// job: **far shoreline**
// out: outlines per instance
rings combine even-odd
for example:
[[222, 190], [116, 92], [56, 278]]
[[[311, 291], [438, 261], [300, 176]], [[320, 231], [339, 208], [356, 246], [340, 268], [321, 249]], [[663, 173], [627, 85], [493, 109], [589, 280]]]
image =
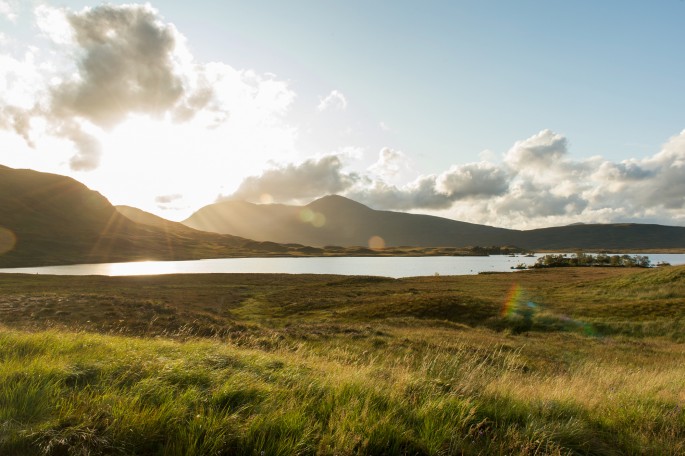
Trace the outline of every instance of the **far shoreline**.
[[[537, 257], [541, 255], [562, 253], [571, 255], [576, 253], [593, 254], [639, 254], [656, 255], [685, 254], [685, 248], [651, 249], [614, 249], [568, 248], [529, 250], [512, 247], [485, 248], [473, 252], [472, 247], [465, 248], [445, 247], [391, 247], [380, 249], [373, 249], [362, 247], [340, 247], [341, 250], [312, 247], [323, 252], [312, 253], [256, 252], [249, 254], [224, 255], [213, 257], [170, 257], [165, 255], [157, 256], [122, 256], [100, 259], [79, 258], [63, 261], [41, 261], [21, 260], [4, 263], [0, 256], [0, 269], [30, 268], [119, 263], [193, 261], [208, 260], [235, 259], [304, 258], [381, 258], [396, 257], [400, 258], [413, 257], [461, 257], [520, 256], [533, 255]], [[490, 251], [499, 248], [499, 252]]]

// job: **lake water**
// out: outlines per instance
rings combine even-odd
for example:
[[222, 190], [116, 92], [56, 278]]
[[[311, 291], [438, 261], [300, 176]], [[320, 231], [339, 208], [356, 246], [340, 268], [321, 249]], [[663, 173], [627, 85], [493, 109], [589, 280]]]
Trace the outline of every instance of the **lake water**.
[[[522, 263], [533, 265], [538, 258], [519, 256], [513, 257], [496, 255], [487, 257], [448, 257], [444, 256], [424, 257], [329, 257], [283, 258], [247, 258], [213, 259], [186, 261], [152, 261], [121, 263], [87, 264], [24, 268], [0, 269], [0, 273], [18, 273], [60, 275], [103, 275], [110, 276], [149, 275], [183, 273], [268, 273], [364, 275], [372, 275], [399, 278], [403, 277], [441, 275], [467, 275], [482, 272], [510, 272], [512, 267]], [[663, 261], [674, 265], [685, 264], [685, 254], [649, 254], [652, 264]]]

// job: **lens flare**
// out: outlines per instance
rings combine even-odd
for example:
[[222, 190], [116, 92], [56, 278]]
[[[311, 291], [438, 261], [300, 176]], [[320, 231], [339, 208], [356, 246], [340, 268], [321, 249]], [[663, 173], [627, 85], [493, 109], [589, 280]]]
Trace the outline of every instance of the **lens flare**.
[[511, 288], [508, 293], [503, 307], [501, 313], [501, 317], [509, 317], [514, 315], [516, 311], [520, 306], [520, 304], [523, 299], [523, 292], [522, 287], [518, 284], [514, 284]]
[[368, 242], [369, 248], [376, 250], [376, 249], [380, 250], [385, 248], [385, 242], [383, 238], [379, 236], [376, 235], [371, 237]]
[[312, 221], [311, 222], [312, 225], [317, 228], [323, 227], [326, 223], [326, 218], [323, 214], [316, 212]]
[[313, 220], [314, 216], [314, 212], [308, 208], [303, 208], [300, 212], [299, 216], [301, 221], [305, 223], [309, 223]]
[[563, 330], [580, 332], [587, 336], [595, 337], [600, 335], [591, 324], [566, 316], [553, 313], [532, 301], [526, 298], [523, 288], [518, 284], [513, 284], [508, 293], [501, 311], [501, 316], [512, 321], [522, 320], [530, 325], [534, 324], [543, 325], [551, 325], [556, 328]]
[[0, 255], [4, 254], [10, 251], [15, 247], [17, 239], [15, 235], [11, 230], [1, 227], [0, 228]]
[[575, 330], [581, 332], [585, 335], [594, 337], [600, 335], [597, 331], [591, 324], [578, 320], [572, 318], [565, 315], [563, 315], [558, 318], [565, 323], [567, 327], [573, 328]]
[[319, 228], [325, 225], [326, 221], [326, 217], [322, 214], [318, 212], [315, 212], [308, 208], [303, 208], [300, 212], [299, 216], [301, 221], [305, 223], [310, 223], [313, 227]]

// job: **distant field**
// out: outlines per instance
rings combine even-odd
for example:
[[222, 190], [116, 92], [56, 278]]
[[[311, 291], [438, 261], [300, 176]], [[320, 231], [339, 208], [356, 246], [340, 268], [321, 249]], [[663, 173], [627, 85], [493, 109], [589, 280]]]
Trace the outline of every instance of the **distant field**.
[[0, 275], [0, 454], [408, 454], [609, 454], [684, 454], [685, 446], [685, 266], [654, 269], [570, 268], [468, 276], [392, 279], [344, 276], [219, 274], [142, 277], [88, 277]]

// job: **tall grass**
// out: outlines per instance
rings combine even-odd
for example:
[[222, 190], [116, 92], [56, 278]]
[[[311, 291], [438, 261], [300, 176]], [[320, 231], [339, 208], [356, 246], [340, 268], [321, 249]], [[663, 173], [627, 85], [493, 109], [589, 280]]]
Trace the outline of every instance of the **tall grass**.
[[685, 398], [685, 364], [679, 346], [659, 344], [652, 347], [652, 360], [637, 368], [626, 363], [630, 346], [617, 341], [604, 356], [596, 356], [601, 351], [589, 341], [589, 353], [577, 353], [563, 364], [564, 355], [557, 350], [560, 343], [568, 348], [586, 338], [574, 335], [571, 345], [549, 334], [547, 350], [526, 336], [444, 329], [425, 335], [426, 328], [378, 329], [384, 335], [355, 339], [342, 336], [312, 343], [286, 339], [267, 349], [255, 346], [228, 344], [217, 339], [179, 342], [53, 331], [34, 333], [6, 329], [0, 332], [0, 454], [679, 454], [685, 451], [685, 415], [681, 408]]
[[0, 318], [14, 328], [0, 327], [0, 455], [259, 454], [564, 455], [685, 454], [685, 326], [685, 267], [638, 271], [582, 268], [466, 277], [431, 277], [398, 280], [325, 276], [225, 275], [124, 278], [57, 278], [10, 275], [0, 277]]

